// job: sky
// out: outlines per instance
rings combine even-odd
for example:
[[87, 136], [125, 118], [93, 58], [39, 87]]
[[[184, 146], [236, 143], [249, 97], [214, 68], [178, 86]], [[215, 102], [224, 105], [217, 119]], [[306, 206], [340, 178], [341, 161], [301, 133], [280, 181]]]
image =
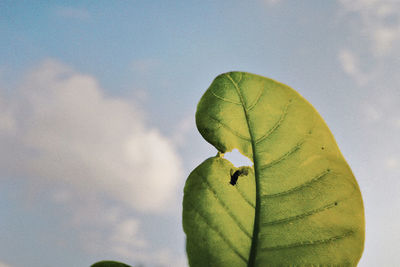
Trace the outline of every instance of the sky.
[[[204, 160], [216, 154], [216, 150], [201, 137], [195, 126], [194, 115], [199, 99], [217, 75], [233, 70], [250, 72], [272, 78], [289, 85], [300, 93], [317, 109], [332, 131], [344, 156], [351, 167], [360, 186], [365, 206], [366, 224], [365, 248], [359, 267], [396, 266], [400, 259], [397, 247], [400, 240], [400, 82], [400, 0], [363, 0], [305, 1], [283, 0], [225, 1], [44, 1], [0, 1], [0, 267], [20, 267], [87, 266], [102, 259], [114, 259], [138, 266], [187, 266], [184, 235], [181, 223], [183, 187], [189, 173]], [[238, 165], [243, 161], [238, 154], [229, 158]]]

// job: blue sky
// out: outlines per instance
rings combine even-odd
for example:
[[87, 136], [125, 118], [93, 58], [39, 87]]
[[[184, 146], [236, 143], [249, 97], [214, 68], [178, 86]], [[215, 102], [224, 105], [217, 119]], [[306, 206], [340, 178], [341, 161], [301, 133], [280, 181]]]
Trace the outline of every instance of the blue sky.
[[100, 259], [117, 259], [128, 263], [149, 266], [187, 266], [181, 222], [181, 204], [184, 181], [191, 170], [216, 152], [197, 132], [194, 122], [194, 113], [198, 101], [215, 76], [231, 70], [241, 70], [266, 76], [290, 85], [314, 105], [326, 121], [359, 182], [365, 203], [367, 227], [365, 251], [359, 266], [395, 266], [400, 260], [396, 247], [400, 239], [399, 193], [400, 185], [400, 105], [400, 53], [397, 48], [400, 44], [400, 3], [394, 0], [343, 0], [331, 1], [257, 0], [250, 3], [239, 1], [105, 1], [78, 3], [69, 1], [0, 1], [0, 176], [0, 267], [43, 266], [87, 266]]

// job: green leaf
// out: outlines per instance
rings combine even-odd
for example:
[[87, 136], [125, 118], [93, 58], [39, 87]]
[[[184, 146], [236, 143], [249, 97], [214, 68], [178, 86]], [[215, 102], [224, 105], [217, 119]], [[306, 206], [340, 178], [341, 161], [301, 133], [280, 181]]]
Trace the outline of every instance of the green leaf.
[[[190, 174], [185, 184], [183, 206], [183, 225], [187, 238], [186, 247], [190, 266], [356, 266], [362, 254], [364, 243], [364, 211], [360, 190], [351, 170], [342, 155], [331, 133], [323, 120], [312, 106], [294, 90], [276, 81], [256, 75], [242, 72], [232, 72], [218, 76], [200, 100], [197, 108], [196, 123], [201, 135], [219, 151], [217, 156], [207, 159]], [[223, 154], [235, 148], [251, 159], [254, 165], [240, 175], [235, 186], [230, 183], [237, 169], [227, 160], [223, 158]]]
[[101, 261], [99, 262], [98, 262], [92, 265], [91, 267], [132, 267], [130, 266], [120, 262], [112, 261]]

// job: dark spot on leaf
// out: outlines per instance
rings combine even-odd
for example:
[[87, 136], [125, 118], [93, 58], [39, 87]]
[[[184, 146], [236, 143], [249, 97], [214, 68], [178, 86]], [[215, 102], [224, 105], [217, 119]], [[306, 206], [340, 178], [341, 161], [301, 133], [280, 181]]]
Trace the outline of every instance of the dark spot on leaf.
[[239, 177], [243, 175], [248, 175], [248, 170], [247, 168], [244, 168], [240, 169], [234, 172], [231, 176], [230, 184], [234, 186], [237, 182]]
[[238, 179], [240, 175], [240, 171], [239, 170], [235, 172], [233, 173], [235, 174], [231, 175], [231, 177], [230, 184], [232, 185], [236, 185]]
[[338, 202], [335, 202], [334, 205], [337, 206], [338, 204]]

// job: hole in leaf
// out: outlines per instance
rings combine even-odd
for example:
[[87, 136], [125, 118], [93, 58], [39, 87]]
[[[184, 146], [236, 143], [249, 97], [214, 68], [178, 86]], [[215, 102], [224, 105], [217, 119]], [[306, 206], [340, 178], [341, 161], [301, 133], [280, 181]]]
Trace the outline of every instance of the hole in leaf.
[[231, 151], [233, 152], [228, 152], [224, 154], [224, 158], [230, 161], [235, 167], [246, 166], [253, 166], [253, 162], [247, 157], [242, 154], [236, 149], [235, 149]]

